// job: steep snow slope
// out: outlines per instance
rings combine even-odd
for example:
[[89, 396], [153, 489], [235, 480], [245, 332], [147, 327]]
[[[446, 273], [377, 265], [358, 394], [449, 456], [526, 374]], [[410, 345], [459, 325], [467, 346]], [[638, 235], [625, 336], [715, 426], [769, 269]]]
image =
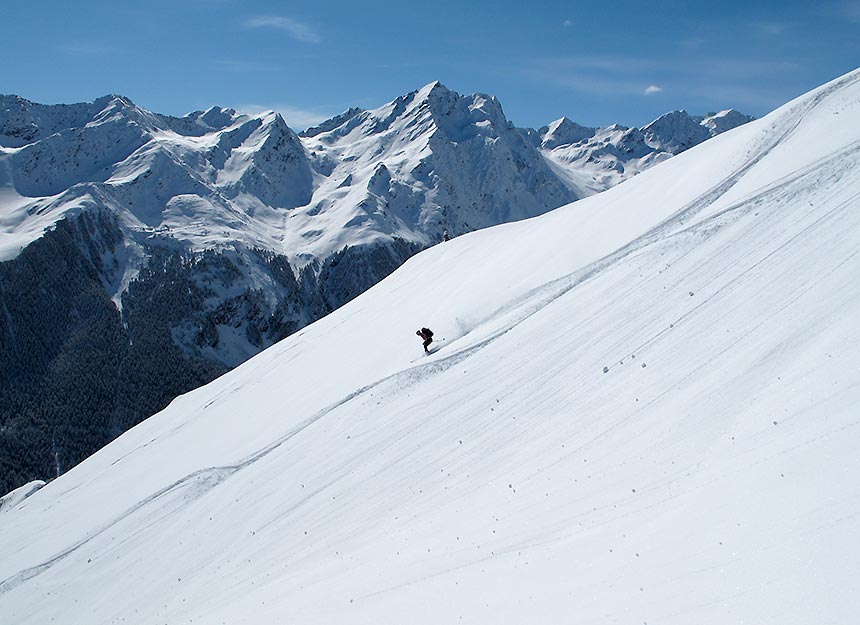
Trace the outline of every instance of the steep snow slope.
[[[848, 623], [860, 612], [860, 599], [851, 590], [860, 572], [858, 433], [860, 319], [860, 72], [853, 72], [744, 127], [724, 134], [606, 192], [532, 220], [493, 228], [432, 247], [359, 298], [152, 417], [0, 517], [0, 611], [13, 622], [260, 623], [557, 623]], [[438, 350], [425, 358], [413, 331], [422, 323], [436, 330]]]

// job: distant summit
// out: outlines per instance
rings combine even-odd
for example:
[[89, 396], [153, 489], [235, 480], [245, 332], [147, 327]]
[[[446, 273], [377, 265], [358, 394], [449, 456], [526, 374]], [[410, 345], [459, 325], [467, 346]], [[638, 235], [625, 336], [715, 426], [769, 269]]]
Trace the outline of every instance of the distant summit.
[[688, 149], [715, 135], [732, 129], [755, 119], [733, 110], [728, 110], [705, 116], [693, 116], [682, 109], [665, 114], [644, 127], [642, 131], [651, 146], [676, 154]]
[[536, 131], [524, 131], [533, 143], [538, 145], [548, 160], [558, 166], [554, 170], [582, 195], [597, 193], [615, 185], [648, 168], [696, 145], [711, 137], [751, 121], [753, 118], [731, 110], [705, 116], [694, 116], [682, 110], [667, 113], [640, 129], [615, 124], [602, 128], [584, 127], [564, 117]]
[[733, 109], [729, 109], [716, 113], [708, 113], [700, 123], [712, 130], [712, 135], [721, 133], [754, 120], [754, 117], [741, 113]]
[[545, 149], [552, 149], [564, 145], [568, 145], [578, 143], [594, 136], [597, 129], [585, 127], [573, 122], [565, 117], [563, 117], [539, 129], [538, 132], [541, 138], [541, 147]]

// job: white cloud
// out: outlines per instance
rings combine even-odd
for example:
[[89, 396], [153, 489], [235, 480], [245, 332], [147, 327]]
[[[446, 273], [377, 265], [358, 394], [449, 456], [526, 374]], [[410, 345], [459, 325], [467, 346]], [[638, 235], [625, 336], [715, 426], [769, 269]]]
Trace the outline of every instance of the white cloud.
[[306, 24], [292, 18], [283, 16], [258, 16], [246, 20], [244, 24], [246, 28], [256, 29], [257, 28], [270, 28], [284, 31], [291, 37], [296, 40], [306, 43], [320, 43], [321, 39], [318, 33], [312, 28]]
[[663, 91], [663, 89], [656, 85], [649, 85], [643, 92], [646, 96], [650, 95], [654, 95], [659, 93]]
[[273, 110], [281, 115], [292, 130], [299, 132], [317, 125], [334, 116], [310, 109], [304, 109], [288, 105], [278, 105], [268, 106], [256, 104], [248, 104], [235, 107], [240, 111], [251, 114], [257, 114]]

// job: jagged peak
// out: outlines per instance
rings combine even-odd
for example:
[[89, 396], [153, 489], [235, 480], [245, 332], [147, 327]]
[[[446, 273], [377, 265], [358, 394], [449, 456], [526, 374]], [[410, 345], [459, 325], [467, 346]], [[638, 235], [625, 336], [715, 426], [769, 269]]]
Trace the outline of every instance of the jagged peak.
[[357, 107], [353, 107], [340, 114], [323, 122], [316, 126], [306, 129], [298, 135], [304, 137], [313, 137], [333, 130], [345, 124], [359, 115], [365, 113], [365, 109]]
[[566, 116], [562, 116], [562, 117], [558, 119], [551, 122], [544, 127], [547, 132], [553, 132], [568, 123], [572, 123]]
[[0, 94], [0, 106], [7, 107], [13, 104], [26, 108], [35, 104], [35, 103], [16, 94]]
[[198, 118], [212, 128], [225, 127], [233, 123], [239, 115], [235, 109], [212, 106], [201, 114]]
[[722, 110], [718, 112], [709, 112], [704, 115], [706, 119], [712, 118], [723, 117], [739, 112], [734, 109], [728, 109]]
[[678, 109], [662, 114], [644, 127], [643, 126], [643, 131], [661, 123], [672, 120], [690, 120], [696, 123], [702, 118], [697, 118], [691, 115], [684, 109]]
[[541, 139], [541, 146], [545, 148], [550, 149], [563, 145], [572, 144], [591, 137], [596, 133], [596, 129], [583, 126], [574, 122], [565, 116], [560, 118], [543, 127], [538, 131]]
[[414, 92], [416, 101], [422, 101], [430, 98], [443, 96], [454, 93], [438, 80], [434, 80]]
[[161, 125], [155, 115], [137, 105], [129, 98], [125, 96], [114, 94], [110, 94], [98, 99], [94, 102], [101, 110], [96, 113], [93, 117], [92, 122], [97, 124], [124, 118], [148, 127], [160, 127]]
[[712, 134], [718, 134], [754, 120], [754, 117], [742, 113], [734, 109], [727, 109], [716, 113], [708, 113], [700, 123], [709, 129]]
[[97, 105], [103, 111], [107, 109], [111, 109], [115, 111], [122, 110], [142, 110], [131, 99], [126, 96], [111, 93], [94, 100], [93, 104]]
[[129, 110], [131, 105], [130, 99], [112, 94], [103, 96], [92, 101], [69, 104], [41, 104], [14, 94], [0, 95], [0, 144], [9, 147], [20, 147], [27, 144], [68, 128], [82, 127], [93, 121], [107, 109], [111, 109], [117, 115], [121, 109]]
[[741, 118], [751, 122], [755, 117], [743, 113], [733, 108], [729, 108], [715, 113], [709, 113], [705, 115], [703, 122], [711, 120], [733, 118]]

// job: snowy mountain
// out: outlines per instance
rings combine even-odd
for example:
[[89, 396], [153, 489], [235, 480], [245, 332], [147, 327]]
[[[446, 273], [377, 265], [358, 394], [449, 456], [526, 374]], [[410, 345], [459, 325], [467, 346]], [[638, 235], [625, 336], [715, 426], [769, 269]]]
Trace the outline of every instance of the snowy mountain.
[[[189, 393], [0, 516], [0, 610], [13, 623], [354, 623], [618, 623], [850, 623], [860, 611], [860, 597], [849, 591], [858, 576], [860, 473], [855, 459], [858, 440], [860, 282], [860, 75], [857, 70], [733, 132], [722, 134], [605, 192], [529, 220], [482, 230], [427, 249], [363, 295], [203, 387]], [[436, 351], [425, 357], [413, 332], [422, 324], [436, 330]]]
[[[627, 154], [626, 130], [592, 131], [568, 122], [551, 125], [541, 144], [536, 132], [513, 128], [496, 99], [485, 95], [460, 96], [436, 82], [371, 111], [352, 109], [298, 136], [274, 113], [247, 115], [216, 107], [179, 118], [149, 112], [124, 97], [112, 95], [81, 105], [40, 105], [15, 96], [0, 97], [0, 261], [0, 380], [0, 460], [11, 467], [0, 475], [0, 493], [35, 479], [54, 478], [177, 396], [211, 380], [365, 291], [418, 251], [440, 241], [446, 229], [453, 236], [501, 223], [532, 217], [609, 186], [660, 159], [641, 137], [631, 160], [596, 179], [577, 157], [566, 163], [562, 155], [581, 149]], [[566, 144], [581, 136], [590, 145]], [[720, 130], [735, 118], [724, 116]]]
[[287, 224], [284, 246], [304, 259], [324, 257], [344, 246], [376, 241], [386, 235], [425, 245], [439, 241], [446, 229], [452, 235], [537, 215], [578, 198], [559, 179], [541, 157], [505, 117], [498, 100], [481, 94], [463, 97], [435, 82], [373, 111], [352, 111], [304, 134], [304, 147], [317, 158], [317, 170], [326, 173], [309, 205], [293, 212]]
[[353, 109], [297, 137], [276, 113], [250, 116], [218, 108], [177, 119], [147, 112], [121, 96], [108, 96], [91, 104], [47, 106], [6, 95], [0, 104], [1, 168], [4, 215], [0, 254], [9, 260], [66, 214], [98, 208], [116, 213], [126, 238], [139, 238], [156, 230], [195, 250], [243, 246], [287, 254], [295, 265], [318, 264], [345, 246], [400, 239], [423, 245], [438, 241], [446, 228], [453, 234], [539, 214], [576, 198], [510, 124], [496, 99], [481, 95], [462, 97], [436, 82], [370, 112]]
[[682, 110], [668, 113], [642, 128], [630, 128], [616, 124], [603, 128], [587, 128], [563, 118], [529, 134], [532, 143], [538, 145], [556, 172], [582, 197], [610, 188], [652, 166], [686, 150], [716, 135], [749, 122], [754, 119], [731, 109], [702, 117], [693, 116]]

